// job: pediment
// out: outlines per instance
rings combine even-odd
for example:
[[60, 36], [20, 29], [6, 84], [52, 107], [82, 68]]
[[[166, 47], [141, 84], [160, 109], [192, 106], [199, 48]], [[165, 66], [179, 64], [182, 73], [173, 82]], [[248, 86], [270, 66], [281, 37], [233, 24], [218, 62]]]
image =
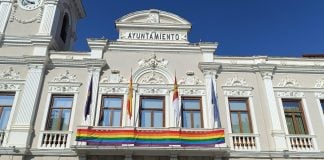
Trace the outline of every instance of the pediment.
[[116, 23], [131, 23], [158, 24], [170, 24], [187, 25], [191, 25], [188, 21], [181, 17], [172, 13], [154, 9], [149, 10], [137, 11], [126, 15], [117, 20]]

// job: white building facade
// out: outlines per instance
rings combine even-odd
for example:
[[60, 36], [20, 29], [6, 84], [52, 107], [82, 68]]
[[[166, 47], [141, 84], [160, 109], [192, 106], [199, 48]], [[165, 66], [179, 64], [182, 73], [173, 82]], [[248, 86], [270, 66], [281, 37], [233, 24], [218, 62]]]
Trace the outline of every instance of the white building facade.
[[[116, 40], [87, 38], [90, 52], [74, 52], [71, 48], [76, 38], [76, 25], [78, 20], [86, 16], [81, 0], [0, 0], [0, 156], [0, 160], [111, 160], [194, 160], [263, 159], [324, 159], [324, 122], [324, 59], [316, 58], [295, 58], [258, 56], [248, 57], [237, 57], [217, 56], [216, 52], [218, 44], [214, 42], [191, 43], [187, 38], [192, 24], [183, 18], [172, 13], [153, 9], [134, 12], [126, 15], [116, 21], [116, 27], [120, 37]], [[174, 103], [175, 91], [178, 91], [178, 103]]]

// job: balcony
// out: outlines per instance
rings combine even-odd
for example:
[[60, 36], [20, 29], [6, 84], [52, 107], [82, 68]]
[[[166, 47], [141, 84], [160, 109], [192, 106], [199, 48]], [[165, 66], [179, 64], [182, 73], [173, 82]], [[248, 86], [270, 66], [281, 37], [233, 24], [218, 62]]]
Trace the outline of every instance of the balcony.
[[287, 138], [286, 139], [289, 151], [306, 152], [312, 152], [317, 151], [317, 146], [315, 141], [315, 137], [310, 135], [289, 135], [285, 137]]
[[60, 149], [69, 148], [71, 133], [73, 132], [67, 131], [41, 131], [40, 134], [39, 148], [44, 149]]
[[230, 138], [231, 150], [240, 151], [259, 151], [260, 149], [259, 135], [257, 134], [250, 134], [240, 133], [236, 133], [234, 134], [230, 134]]

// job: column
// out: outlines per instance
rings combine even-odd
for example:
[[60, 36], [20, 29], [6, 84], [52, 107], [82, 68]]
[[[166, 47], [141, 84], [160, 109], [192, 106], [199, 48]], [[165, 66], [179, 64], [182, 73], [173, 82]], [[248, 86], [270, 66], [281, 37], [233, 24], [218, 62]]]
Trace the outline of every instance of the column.
[[[11, 10], [12, 6], [12, 0], [2, 0], [0, 4], [0, 35], [4, 33], [6, 26], [7, 25]], [[0, 37], [1, 38], [0, 41], [2, 38]]]
[[285, 137], [285, 133], [281, 126], [278, 108], [276, 101], [275, 95], [274, 93], [272, 79], [275, 68], [275, 66], [259, 66], [259, 68], [263, 81], [265, 89], [267, 102], [267, 108], [270, 115], [269, 115], [271, 122], [271, 133], [274, 139], [275, 150], [280, 151], [285, 150], [287, 149]]
[[[33, 123], [35, 118], [35, 114], [38, 103], [42, 85], [44, 70], [44, 64], [41, 63], [40, 62], [45, 62], [45, 59], [38, 62], [39, 63], [29, 62], [28, 67], [28, 71], [22, 95], [21, 94], [20, 102], [17, 106], [17, 110], [16, 111], [14, 119], [13, 117], [13, 122], [9, 132], [8, 141], [8, 146], [23, 147], [28, 147], [29, 145], [30, 137], [33, 130]], [[30, 61], [34, 58], [30, 57]]]
[[216, 75], [220, 68], [220, 65], [212, 62], [203, 62], [198, 64], [200, 69], [204, 74], [205, 79], [206, 97], [206, 103], [205, 108], [203, 105], [203, 109], [205, 114], [203, 115], [205, 123], [204, 124], [205, 128], [219, 128], [220, 126], [219, 127], [220, 122], [217, 121], [214, 116], [214, 107], [212, 104], [212, 81], [214, 84], [214, 90], [216, 95], [217, 95], [216, 86], [217, 86], [216, 81]]
[[53, 34], [53, 26], [57, 26], [59, 18], [54, 18], [59, 15], [58, 10], [57, 12], [58, 7], [57, 9], [58, 0], [48, 0], [44, 2], [44, 9], [42, 19], [40, 25], [40, 27], [38, 33], [40, 35], [51, 35], [52, 32]]

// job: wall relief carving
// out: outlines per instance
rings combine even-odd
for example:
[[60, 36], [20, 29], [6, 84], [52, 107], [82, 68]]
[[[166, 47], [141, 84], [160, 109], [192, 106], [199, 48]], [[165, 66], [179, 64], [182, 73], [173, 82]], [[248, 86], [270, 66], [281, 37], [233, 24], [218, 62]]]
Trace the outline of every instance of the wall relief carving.
[[155, 54], [153, 54], [150, 58], [146, 59], [143, 59], [138, 62], [138, 65], [141, 67], [145, 67], [152, 68], [154, 69], [158, 67], [165, 68], [167, 66], [168, 62], [169, 61], [162, 59], [164, 58], [157, 58]]
[[184, 85], [201, 85], [202, 83], [201, 79], [200, 81], [195, 75], [194, 77], [194, 72], [190, 71], [188, 73], [187, 71], [186, 77], [184, 77], [179, 80], [179, 84]]
[[66, 69], [65, 73], [60, 74], [54, 78], [53, 82], [76, 82], [76, 75], [71, 74], [68, 69], [67, 71]]
[[297, 81], [297, 80], [287, 77], [283, 79], [278, 83], [277, 87], [300, 87], [300, 85]]
[[20, 74], [19, 72], [15, 72], [11, 66], [8, 70], [1, 72], [0, 73], [0, 79], [5, 80], [19, 80], [21, 79]]
[[231, 78], [226, 81], [225, 86], [234, 86], [238, 87], [238, 86], [242, 87], [244, 86], [248, 86], [246, 80], [242, 78], [240, 78], [236, 75], [235, 77]]
[[109, 75], [101, 80], [101, 83], [126, 83], [127, 81], [120, 73], [120, 71], [116, 70], [112, 70], [110, 75]]
[[146, 73], [139, 78], [138, 83], [145, 84], [167, 84], [167, 80], [165, 76], [160, 73], [154, 71], [150, 71], [152, 72]]
[[324, 79], [320, 79], [322, 80], [317, 80], [315, 86], [315, 88], [324, 88]]

